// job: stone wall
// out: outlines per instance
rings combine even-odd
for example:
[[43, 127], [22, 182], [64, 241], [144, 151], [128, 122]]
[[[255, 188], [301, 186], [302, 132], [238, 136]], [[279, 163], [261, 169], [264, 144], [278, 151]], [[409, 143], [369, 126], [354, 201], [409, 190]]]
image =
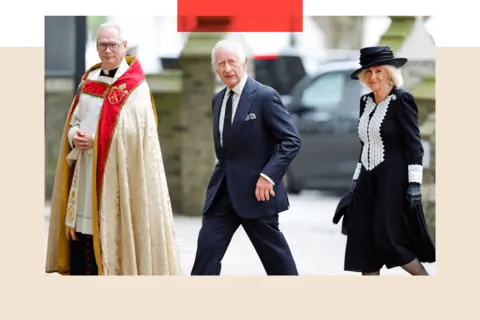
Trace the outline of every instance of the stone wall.
[[431, 76], [424, 78], [422, 82], [418, 85], [412, 93], [416, 100], [419, 110], [419, 114], [420, 130], [422, 138], [426, 143], [425, 153], [424, 157], [425, 161], [424, 166], [422, 190], [423, 205], [426, 219], [430, 234], [435, 241], [436, 230], [436, 198], [435, 194], [436, 176], [436, 141], [435, 136], [436, 132], [435, 119], [435, 78]]
[[207, 187], [216, 161], [214, 151], [212, 129], [212, 96], [215, 91], [216, 79], [211, 63], [211, 51], [216, 42], [224, 38], [226, 34], [214, 32], [192, 32], [181, 54], [182, 81], [183, 87], [181, 98], [181, 111], [180, 120], [182, 129], [180, 134], [181, 144], [181, 155], [183, 204], [182, 213], [186, 215], [201, 215], [203, 210]]
[[60, 141], [65, 123], [67, 114], [70, 107], [71, 101], [74, 95], [74, 81], [70, 79], [47, 79], [45, 85], [45, 171], [45, 199], [49, 202], [53, 189], [54, 178], [59, 151]]
[[390, 26], [388, 29], [383, 35], [379, 42], [379, 45], [389, 45], [393, 52], [397, 52], [401, 48], [405, 41], [405, 40], [410, 34], [414, 26], [416, 16], [390, 16], [391, 20]]
[[424, 168], [424, 176], [422, 188], [423, 205], [425, 212], [425, 216], [429, 231], [429, 232], [435, 242], [436, 235], [436, 197], [435, 193], [436, 177], [436, 145], [435, 112], [430, 114], [427, 120], [422, 124], [421, 129], [423, 139], [429, 143], [430, 147], [430, 162], [428, 166]]
[[165, 71], [161, 74], [157, 75], [148, 76], [147, 80], [152, 91], [156, 107], [158, 118], [158, 130], [162, 151], [165, 169], [173, 211], [177, 213], [182, 212], [182, 197], [181, 192], [182, 188], [181, 173], [181, 143], [179, 133], [181, 132], [180, 121], [180, 100], [182, 87], [181, 80], [181, 71]]

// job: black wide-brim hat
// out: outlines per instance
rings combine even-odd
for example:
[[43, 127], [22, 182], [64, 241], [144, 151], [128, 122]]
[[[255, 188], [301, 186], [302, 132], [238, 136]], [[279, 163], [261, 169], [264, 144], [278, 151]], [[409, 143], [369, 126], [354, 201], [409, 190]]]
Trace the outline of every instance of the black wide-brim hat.
[[398, 58], [394, 57], [393, 53], [389, 46], [374, 46], [372, 47], [365, 47], [360, 50], [360, 63], [361, 67], [353, 72], [350, 76], [351, 79], [358, 80], [358, 74], [362, 71], [371, 67], [375, 66], [386, 65], [390, 65], [399, 68], [403, 66], [408, 60], [405, 58]]

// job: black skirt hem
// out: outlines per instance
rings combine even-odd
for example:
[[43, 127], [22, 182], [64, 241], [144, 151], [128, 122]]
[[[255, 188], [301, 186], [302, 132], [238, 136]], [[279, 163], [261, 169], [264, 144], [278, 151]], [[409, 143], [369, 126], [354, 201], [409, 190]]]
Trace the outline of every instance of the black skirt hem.
[[394, 260], [394, 263], [391, 259], [388, 263], [380, 257], [379, 261], [384, 261], [377, 266], [372, 268], [362, 268], [350, 267], [346, 265], [344, 267], [344, 271], [357, 272], [363, 272], [368, 273], [380, 271], [383, 267], [386, 267], [387, 269], [391, 269], [403, 266], [413, 261], [418, 258], [413, 254], [412, 254], [407, 257], [409, 258], [398, 259]]

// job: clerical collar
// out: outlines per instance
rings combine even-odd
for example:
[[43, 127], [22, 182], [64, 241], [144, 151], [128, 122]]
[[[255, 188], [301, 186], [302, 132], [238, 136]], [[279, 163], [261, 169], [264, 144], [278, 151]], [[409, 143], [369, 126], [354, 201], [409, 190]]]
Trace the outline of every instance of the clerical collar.
[[111, 70], [106, 70], [102, 68], [100, 74], [100, 76], [108, 77], [112, 77], [113, 78], [119, 67], [118, 67], [116, 68], [115, 68]]

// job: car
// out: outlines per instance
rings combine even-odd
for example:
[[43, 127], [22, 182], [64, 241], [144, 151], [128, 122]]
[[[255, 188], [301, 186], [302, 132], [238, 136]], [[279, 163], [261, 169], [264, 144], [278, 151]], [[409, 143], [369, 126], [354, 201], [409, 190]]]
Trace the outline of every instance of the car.
[[263, 84], [271, 87], [278, 92], [284, 104], [288, 104], [291, 98], [290, 94], [295, 85], [301, 81], [305, 76], [311, 72], [312, 64], [315, 65], [319, 63], [318, 58], [313, 55], [308, 55], [288, 46], [286, 46], [278, 51], [258, 52], [253, 56], [253, 63], [255, 71], [255, 79]]
[[291, 93], [291, 101], [286, 105], [300, 134], [302, 142], [302, 147], [286, 172], [285, 181], [288, 193], [298, 194], [305, 189], [311, 189], [343, 193], [348, 190], [351, 185], [354, 171], [359, 158], [361, 147], [357, 132], [360, 97], [370, 91], [356, 80], [350, 79], [350, 74], [359, 67], [358, 60], [348, 60], [324, 63], [314, 75], [306, 75], [293, 89]]
[[290, 46], [286, 46], [277, 51], [261, 52], [256, 52], [253, 58], [255, 73], [255, 79], [263, 84], [271, 87], [278, 92], [284, 104], [289, 104], [291, 100], [292, 89], [304, 78], [308, 75], [314, 74], [323, 64], [334, 61], [340, 61], [357, 58], [358, 54], [356, 51], [348, 50], [334, 50], [330, 49], [315, 53], [302, 51]]

